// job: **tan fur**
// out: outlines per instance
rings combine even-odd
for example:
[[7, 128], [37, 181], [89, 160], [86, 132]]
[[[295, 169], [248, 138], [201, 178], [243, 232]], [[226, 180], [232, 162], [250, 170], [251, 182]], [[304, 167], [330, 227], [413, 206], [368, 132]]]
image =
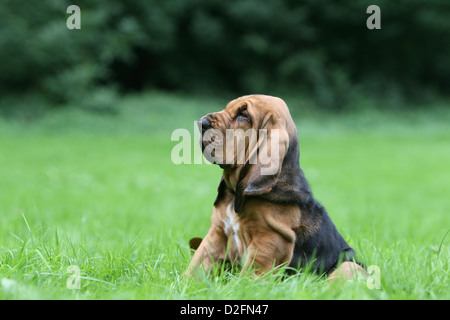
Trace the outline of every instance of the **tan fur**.
[[[239, 215], [232, 210], [233, 220], [239, 227], [239, 231], [228, 230], [224, 223], [227, 218], [227, 208], [233, 205], [237, 184], [243, 165], [223, 165], [223, 178], [227, 187], [224, 199], [213, 208], [210, 229], [196, 251], [188, 268], [185, 273], [190, 274], [197, 268], [209, 270], [215, 260], [241, 261], [243, 274], [253, 264], [256, 273], [267, 272], [275, 266], [289, 263], [292, 257], [296, 234], [293, 230], [300, 228], [300, 211], [298, 205], [281, 205], [255, 198], [249, 198]], [[208, 115], [213, 127], [221, 130], [242, 128], [244, 131], [252, 126], [255, 130], [263, 128], [268, 130], [275, 128], [280, 130], [281, 142], [280, 155], [281, 161], [287, 149], [288, 137], [298, 134], [289, 114], [289, 110], [283, 100], [275, 97], [254, 95], [242, 97], [230, 102], [223, 111]], [[246, 104], [249, 115], [252, 119], [252, 123], [241, 123], [233, 122], [236, 112]], [[257, 169], [259, 165], [255, 165], [244, 180], [248, 182], [258, 174]], [[256, 150], [247, 150], [248, 157]], [[223, 146], [223, 154], [227, 152], [226, 146]]]
[[269, 202], [256, 199], [251, 199], [244, 210], [236, 217], [240, 227], [237, 233], [239, 244], [235, 241], [230, 233], [225, 232], [224, 220], [227, 216], [226, 209], [230, 202], [225, 202], [214, 208], [209, 231], [196, 251], [186, 273], [192, 272], [194, 268], [201, 266], [205, 271], [212, 267], [212, 261], [226, 260], [231, 261], [242, 261], [242, 273], [246, 273], [249, 266], [253, 265], [257, 274], [269, 271], [275, 266], [289, 263], [291, 259], [296, 236], [293, 229], [297, 228], [300, 217], [300, 211], [296, 205], [276, 205]]
[[353, 262], [347, 261], [342, 263], [341, 263], [338, 268], [331, 273], [328, 278], [328, 282], [331, 283], [338, 283], [343, 281], [343, 280], [356, 278], [359, 277], [366, 277], [368, 276], [365, 270], [359, 265]]
[[[249, 164], [249, 159], [263, 148], [270, 148], [270, 135], [265, 142], [259, 136], [248, 138], [257, 140], [252, 148], [250, 142], [246, 144], [245, 156], [247, 161], [245, 164], [233, 163], [220, 164], [223, 170], [223, 179], [219, 188], [219, 194], [212, 211], [210, 230], [198, 246], [199, 240], [192, 241], [191, 247], [198, 247], [185, 273], [187, 275], [192, 275], [196, 269], [210, 270], [215, 262], [221, 261], [240, 262], [244, 275], [252, 265], [254, 273], [259, 274], [267, 272], [276, 266], [287, 265], [291, 261], [297, 236], [308, 236], [317, 232], [320, 222], [310, 218], [302, 217], [298, 204], [282, 204], [269, 201], [255, 195], [267, 194], [278, 179], [277, 173], [269, 177], [260, 177], [261, 163]], [[230, 102], [224, 110], [206, 116], [213, 129], [220, 130], [224, 136], [227, 129], [264, 129], [268, 130], [279, 129], [279, 152], [280, 168], [289, 146], [289, 142], [297, 138], [297, 130], [284, 101], [275, 97], [260, 95], [252, 95], [238, 98]], [[332, 277], [339, 277], [351, 275], [348, 263], [343, 263], [339, 269], [332, 273]], [[237, 115], [245, 108], [251, 121], [237, 121]], [[225, 158], [227, 153], [235, 151], [227, 149], [227, 144], [223, 143], [218, 152]], [[271, 154], [271, 150], [262, 150], [267, 151]], [[362, 268], [358, 266], [357, 271]]]

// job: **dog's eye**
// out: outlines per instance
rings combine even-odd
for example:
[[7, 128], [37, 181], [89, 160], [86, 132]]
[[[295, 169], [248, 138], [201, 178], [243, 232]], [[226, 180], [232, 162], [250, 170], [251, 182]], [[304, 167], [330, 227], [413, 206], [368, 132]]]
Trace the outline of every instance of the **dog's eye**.
[[237, 121], [248, 121], [248, 122], [250, 121], [246, 107], [245, 107], [241, 109], [237, 115], [236, 118]]
[[241, 121], [249, 121], [248, 117], [244, 115], [238, 115], [236, 118], [236, 120]]

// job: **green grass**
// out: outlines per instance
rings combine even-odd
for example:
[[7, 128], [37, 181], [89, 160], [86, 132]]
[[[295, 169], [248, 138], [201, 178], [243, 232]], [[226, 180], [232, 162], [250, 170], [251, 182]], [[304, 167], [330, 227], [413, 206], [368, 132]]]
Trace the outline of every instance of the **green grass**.
[[[300, 131], [301, 163], [317, 199], [324, 204], [337, 227], [367, 265], [377, 265], [380, 269], [381, 289], [369, 290], [364, 282], [349, 282], [340, 287], [330, 286], [325, 279], [303, 273], [282, 280], [274, 274], [259, 279], [238, 276], [233, 272], [195, 282], [181, 276], [191, 257], [187, 244], [190, 237], [206, 235], [221, 171], [212, 165], [174, 165], [169, 157], [176, 142], [170, 140], [171, 131], [181, 126], [193, 132], [193, 121], [205, 113], [219, 110], [229, 99], [201, 99], [155, 93], [141, 96], [124, 98], [120, 103], [120, 115], [103, 117], [74, 110], [59, 111], [31, 123], [0, 120], [0, 299], [449, 299], [450, 235], [444, 238], [450, 227], [450, 131], [448, 127], [450, 112], [443, 108], [411, 113], [385, 114], [380, 112], [334, 115], [298, 111], [292, 112]], [[68, 266], [77, 265], [81, 273], [81, 289], [68, 290]], [[295, 105], [296, 100], [288, 101], [289, 106]]]

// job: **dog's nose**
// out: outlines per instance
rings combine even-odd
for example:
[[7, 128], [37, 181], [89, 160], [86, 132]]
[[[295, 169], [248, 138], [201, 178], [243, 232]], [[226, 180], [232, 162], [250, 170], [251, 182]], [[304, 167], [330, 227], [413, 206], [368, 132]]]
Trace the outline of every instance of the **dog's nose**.
[[201, 127], [202, 133], [203, 133], [211, 127], [211, 123], [208, 119], [204, 118], [201, 118], [198, 122], [199, 127]]

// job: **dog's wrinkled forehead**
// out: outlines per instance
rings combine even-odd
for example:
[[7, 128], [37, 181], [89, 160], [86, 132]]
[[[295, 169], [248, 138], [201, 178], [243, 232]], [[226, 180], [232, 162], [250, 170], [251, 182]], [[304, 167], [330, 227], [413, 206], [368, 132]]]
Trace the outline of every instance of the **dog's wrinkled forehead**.
[[283, 100], [279, 98], [265, 95], [246, 95], [248, 96], [243, 96], [229, 102], [226, 107], [225, 110], [232, 113], [237, 111], [244, 106], [250, 106], [260, 113], [263, 113], [277, 110], [282, 111], [283, 107], [285, 104]]
[[232, 117], [237, 115], [244, 109], [255, 122], [258, 123], [257, 119], [262, 119], [268, 116], [272, 116], [278, 119], [291, 119], [290, 113], [288, 108], [285, 102], [281, 98], [265, 95], [246, 95], [248, 96], [243, 96], [229, 102], [226, 107], [223, 111]]

